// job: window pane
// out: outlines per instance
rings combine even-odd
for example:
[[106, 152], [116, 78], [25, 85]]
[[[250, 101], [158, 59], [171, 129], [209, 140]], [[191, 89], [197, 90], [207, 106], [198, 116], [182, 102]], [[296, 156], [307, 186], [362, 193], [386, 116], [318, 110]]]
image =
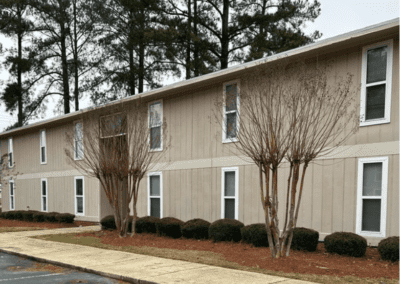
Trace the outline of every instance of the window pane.
[[14, 209], [14, 198], [15, 197], [11, 196], [11, 201], [10, 208], [13, 209]]
[[160, 176], [150, 176], [150, 196], [160, 196]]
[[387, 53], [387, 47], [385, 46], [369, 50], [367, 54], [367, 62], [368, 60], [367, 69], [367, 83], [371, 83], [386, 80], [386, 75]]
[[385, 103], [385, 84], [381, 85], [380, 85], [369, 87], [367, 88], [366, 109], [366, 120], [371, 119], [382, 118], [384, 117]]
[[14, 195], [14, 183], [10, 183], [10, 195]]
[[226, 120], [227, 126], [226, 124], [227, 134], [227, 138], [235, 138], [236, 136], [236, 112], [234, 113], [230, 113], [226, 115], [227, 117], [227, 122]]
[[225, 199], [225, 214], [224, 218], [236, 219], [235, 218], [235, 200], [233, 199]]
[[44, 162], [46, 161], [45, 156], [45, 147], [41, 147], [41, 161]]
[[362, 230], [365, 231], [371, 231], [378, 232], [380, 231], [380, 227], [381, 205], [381, 200], [365, 199], [363, 200], [362, 225]]
[[46, 205], [46, 197], [42, 197], [42, 199], [43, 209], [41, 210], [46, 211], [47, 210]]
[[125, 133], [126, 129], [126, 117], [121, 114], [114, 114], [116, 115], [112, 115], [106, 116], [101, 118], [100, 122], [101, 122], [102, 137], [105, 137], [119, 135], [122, 133]]
[[151, 128], [150, 133], [150, 143], [151, 149], [156, 149], [161, 148], [161, 127], [153, 127], [155, 128]]
[[81, 179], [76, 179], [76, 195], [83, 195], [83, 180]]
[[83, 144], [82, 140], [76, 140], [75, 143], [75, 155], [76, 159], [81, 159], [83, 156]]
[[160, 198], [151, 198], [150, 201], [150, 216], [156, 217], [160, 217]]
[[225, 172], [225, 184], [224, 195], [227, 196], [235, 196], [235, 172]]
[[75, 126], [75, 139], [77, 140], [81, 140], [83, 137], [82, 128], [82, 124], [80, 123], [76, 123]]
[[77, 213], [83, 213], [83, 197], [76, 197], [77, 203]]
[[9, 166], [12, 167], [13, 165], [13, 157], [12, 153], [9, 153]]
[[42, 195], [46, 195], [47, 190], [46, 187], [46, 181], [42, 181]]
[[162, 104], [160, 103], [156, 103], [149, 106], [149, 121], [150, 127], [159, 126], [161, 125], [162, 119]]
[[237, 92], [237, 85], [235, 84], [231, 84], [233, 85], [227, 85], [226, 88], [226, 111], [237, 110]]
[[382, 180], [382, 163], [367, 163], [369, 164], [364, 164], [363, 175], [363, 196], [381, 196]]

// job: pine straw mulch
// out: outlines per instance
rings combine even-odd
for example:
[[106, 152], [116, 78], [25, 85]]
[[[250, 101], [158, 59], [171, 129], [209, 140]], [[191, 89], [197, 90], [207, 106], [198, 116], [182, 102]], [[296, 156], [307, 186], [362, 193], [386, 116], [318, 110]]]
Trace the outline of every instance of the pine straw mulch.
[[0, 218], [0, 228], [7, 228], [28, 227], [47, 229], [64, 228], [69, 228], [82, 226], [89, 226], [98, 225], [98, 223], [93, 222], [77, 221], [73, 221], [75, 222], [69, 224], [67, 223], [61, 223], [39, 222], [32, 222], [16, 220], [12, 220]]

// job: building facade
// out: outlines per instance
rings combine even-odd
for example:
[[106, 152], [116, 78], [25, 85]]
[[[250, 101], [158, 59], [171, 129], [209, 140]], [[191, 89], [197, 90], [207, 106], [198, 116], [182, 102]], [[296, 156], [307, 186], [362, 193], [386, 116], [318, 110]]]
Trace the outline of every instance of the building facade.
[[[124, 104], [129, 105], [138, 99], [148, 104], [149, 111], [158, 114], [161, 119], [152, 122], [148, 125], [156, 133], [166, 118], [172, 145], [165, 155], [166, 166], [154, 169], [142, 180], [139, 193], [138, 216], [174, 217], [185, 221], [195, 218], [201, 218], [211, 222], [221, 218], [234, 218], [246, 224], [265, 222], [259, 194], [259, 179], [257, 167], [247, 159], [234, 154], [235, 135], [215, 121], [212, 108], [215, 97], [222, 96], [233, 88], [238, 90], [238, 101], [243, 76], [261, 64], [272, 64], [281, 60], [316, 60], [320, 62], [333, 62], [333, 69], [340, 74], [353, 73], [355, 87], [361, 86], [355, 97], [360, 113], [359, 131], [334, 152], [310, 165], [307, 173], [297, 226], [315, 229], [319, 232], [321, 241], [328, 234], [338, 231], [354, 232], [365, 237], [371, 245], [377, 245], [382, 238], [399, 235], [399, 19], [389, 21], [302, 47], [263, 59], [236, 66], [124, 99]], [[87, 109], [5, 132], [1, 133], [1, 153], [8, 153], [9, 159], [15, 161], [15, 168], [20, 174], [3, 187], [2, 211], [26, 209], [74, 213], [79, 221], [98, 221], [103, 217], [113, 213], [106, 197], [97, 180], [83, 175], [68, 164], [64, 152], [66, 146], [65, 131], [76, 131], [75, 142], [79, 146], [82, 140], [79, 130], [85, 127], [85, 117], [101, 116], [102, 111], [120, 103], [121, 101], [95, 108]], [[239, 102], [223, 112], [224, 119], [238, 124]], [[285, 188], [289, 167], [284, 165], [280, 168], [279, 185]], [[165, 151], [161, 142], [150, 146], [152, 150]], [[282, 190], [279, 196], [282, 206], [287, 194]], [[80, 153], [76, 152], [76, 159], [81, 159], [85, 149]], [[285, 216], [282, 209], [279, 213], [280, 221]]]

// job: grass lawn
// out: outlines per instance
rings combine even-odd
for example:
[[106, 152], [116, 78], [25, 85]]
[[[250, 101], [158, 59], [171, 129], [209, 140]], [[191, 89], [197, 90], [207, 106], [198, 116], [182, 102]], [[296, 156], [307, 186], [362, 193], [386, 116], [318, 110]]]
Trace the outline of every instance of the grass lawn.
[[319, 283], [376, 283], [395, 284], [399, 283], [399, 262], [395, 263], [379, 260], [372, 248], [364, 258], [357, 258], [328, 254], [324, 251], [323, 244], [319, 244], [317, 252], [309, 252], [291, 251], [291, 257], [272, 260], [268, 248], [255, 248], [247, 244], [223, 242], [215, 243], [209, 240], [175, 239], [148, 234], [139, 234], [133, 237], [119, 238], [115, 231], [102, 231], [98, 232], [89, 232], [77, 234], [67, 234], [36, 236], [36, 238], [52, 241], [76, 244], [108, 249], [192, 262], [254, 272]]
[[39, 230], [43, 230], [43, 228], [37, 227], [0, 227], [0, 233], [11, 232], [28, 231]]

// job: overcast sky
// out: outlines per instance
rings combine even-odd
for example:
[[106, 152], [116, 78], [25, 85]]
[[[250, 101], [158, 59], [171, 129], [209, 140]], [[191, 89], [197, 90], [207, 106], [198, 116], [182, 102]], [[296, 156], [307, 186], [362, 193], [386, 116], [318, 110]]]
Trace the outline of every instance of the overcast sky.
[[[321, 4], [321, 15], [316, 19], [314, 23], [307, 23], [305, 30], [306, 34], [311, 34], [314, 30], [318, 30], [323, 33], [322, 39], [328, 38], [372, 25], [399, 17], [400, 10], [399, 5], [399, 0], [319, 0]], [[17, 115], [12, 116], [5, 112], [5, 106], [0, 101], [0, 131], [16, 120]], [[56, 116], [53, 111], [55, 103], [50, 98], [45, 119]], [[15, 45], [15, 42], [0, 35], [0, 40], [3, 44], [3, 47], [9, 47]], [[8, 73], [4, 70], [0, 70], [0, 80], [6, 80]], [[164, 86], [180, 80], [175, 78], [171, 78], [164, 82]], [[89, 106], [89, 100], [86, 99], [80, 103], [80, 107], [85, 108]], [[0, 56], [0, 61], [3, 59]]]

